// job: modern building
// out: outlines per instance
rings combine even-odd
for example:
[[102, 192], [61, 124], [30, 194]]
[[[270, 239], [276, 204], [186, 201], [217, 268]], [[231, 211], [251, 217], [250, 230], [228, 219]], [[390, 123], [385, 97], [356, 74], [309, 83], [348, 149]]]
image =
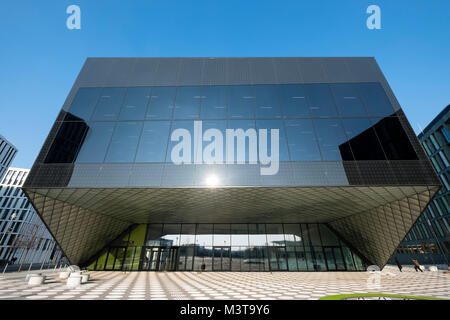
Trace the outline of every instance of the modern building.
[[6, 171], [12, 162], [14, 158], [17, 153], [17, 149], [9, 142], [4, 137], [0, 135], [0, 181], [6, 172]]
[[449, 265], [450, 257], [450, 166], [449, 162], [450, 156], [450, 104], [419, 134], [419, 139], [427, 153], [443, 184], [442, 188], [438, 192], [403, 241], [397, 250], [395, 256], [403, 263], [411, 263], [411, 259], [416, 259], [423, 264], [445, 264]]
[[16, 264], [45, 264], [56, 263], [60, 259], [62, 252], [34, 209], [21, 188], [29, 173], [29, 169], [13, 168], [9, 168], [5, 176], [0, 182], [0, 261]]
[[363, 270], [369, 263], [383, 267], [436, 192], [440, 189], [441, 183], [374, 58], [89, 58], [85, 63], [33, 166], [24, 186], [25, 192], [71, 263], [97, 270], [133, 270], [278, 271]]

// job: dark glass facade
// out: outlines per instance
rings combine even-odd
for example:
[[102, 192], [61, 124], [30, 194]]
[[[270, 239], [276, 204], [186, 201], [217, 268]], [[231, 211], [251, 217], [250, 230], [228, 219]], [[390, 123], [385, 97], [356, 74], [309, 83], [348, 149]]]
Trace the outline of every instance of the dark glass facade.
[[[176, 270], [182, 264], [196, 270], [199, 261], [208, 260], [204, 270], [212, 270], [218, 258], [230, 257], [228, 269], [237, 270], [232, 263], [239, 261], [239, 271], [250, 271], [252, 267], [264, 270], [332, 270], [334, 265], [346, 270], [361, 269], [345, 261], [345, 250], [367, 264], [384, 265], [439, 187], [440, 183], [374, 58], [174, 58], [110, 59], [87, 59], [25, 183], [24, 189], [72, 263], [92, 266], [94, 256], [99, 269], [110, 269], [110, 258], [122, 265], [134, 249], [132, 267], [147, 271], [151, 265], [146, 250], [153, 263], [171, 255]], [[137, 224], [151, 228], [163, 228], [145, 241], [151, 241], [139, 245], [111, 245], [123, 237], [122, 233]], [[337, 239], [330, 246], [324, 243], [301, 245], [288, 237], [298, 234], [285, 230], [297, 226], [300, 239], [308, 239], [310, 225]], [[264, 239], [268, 243], [233, 245], [233, 238], [252, 239], [254, 234]], [[195, 240], [211, 238], [213, 242], [180, 244], [188, 235]], [[179, 235], [179, 244], [157, 240], [169, 234]], [[297, 251], [306, 267], [299, 266]], [[271, 267], [276, 259], [279, 268]], [[165, 227], [176, 228], [166, 232]]]
[[449, 265], [450, 257], [450, 166], [449, 162], [450, 156], [450, 104], [429, 124], [419, 136], [420, 141], [438, 174], [441, 179], [443, 186], [435, 196], [398, 248], [395, 255], [402, 263], [411, 264], [411, 259], [416, 259], [423, 264], [444, 264]]

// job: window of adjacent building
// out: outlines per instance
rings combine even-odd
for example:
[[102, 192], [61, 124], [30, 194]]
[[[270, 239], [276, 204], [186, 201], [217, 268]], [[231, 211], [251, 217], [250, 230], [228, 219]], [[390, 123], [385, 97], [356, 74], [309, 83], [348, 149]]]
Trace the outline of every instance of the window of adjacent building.
[[122, 105], [124, 101], [125, 91], [126, 93], [126, 88], [104, 88], [102, 92], [96, 107], [93, 115], [92, 120], [115, 120], [117, 119]]
[[314, 131], [311, 119], [299, 119], [297, 120], [285, 120], [287, 135], [287, 139], [289, 144], [289, 148], [291, 157], [291, 161], [320, 161], [321, 158]]
[[113, 131], [115, 123], [113, 122], [90, 122], [88, 130], [84, 142], [78, 154], [76, 162], [103, 162], [107, 148], [109, 144]]
[[198, 119], [200, 114], [200, 104], [202, 96], [201, 87], [199, 86], [194, 86], [190, 87], [178, 87], [176, 95], [174, 112], [173, 119]]
[[338, 116], [337, 112], [331, 92], [328, 84], [306, 84], [305, 87], [306, 92], [310, 106], [309, 106], [312, 117], [329, 117]]
[[449, 167], [449, 162], [447, 157], [443, 151], [439, 151], [439, 155], [445, 167]]
[[256, 101], [256, 118], [269, 119], [281, 119], [282, 117], [280, 105], [280, 94], [278, 86], [270, 85], [255, 85], [254, 89]]
[[289, 84], [280, 86], [280, 89], [282, 108], [285, 118], [293, 118], [310, 117], [310, 112], [304, 88], [304, 85], [296, 84]]
[[147, 120], [156, 120], [171, 119], [172, 115], [172, 111], [174, 107], [175, 87], [153, 87], [151, 91], [151, 95], [150, 100], [148, 106], [146, 117]]
[[430, 139], [432, 143], [436, 150], [437, 150], [441, 147], [440, 146], [437, 141], [433, 133], [432, 135], [431, 133], [430, 138]]
[[354, 85], [357, 87], [361, 97], [368, 112], [369, 116], [382, 117], [391, 116], [394, 114], [394, 110], [382, 86], [378, 83], [360, 83]]
[[335, 98], [338, 109], [340, 115], [344, 117], [361, 117], [368, 116], [364, 106], [354, 85], [342, 83], [343, 84], [331, 84], [330, 87], [332, 91]]
[[[346, 143], [347, 139], [345, 135], [344, 130], [341, 124], [340, 119], [314, 119], [313, 121], [317, 134], [319, 146], [322, 156], [322, 160], [343, 160], [343, 156], [342, 145]], [[351, 157], [348, 153], [344, 160], [354, 160], [346, 157]]]
[[169, 137], [170, 121], [152, 121], [150, 122], [145, 122], [143, 128], [136, 156], [136, 162], [164, 162], [166, 154], [167, 144]]
[[244, 119], [249, 118], [253, 119], [255, 116], [255, 100], [254, 91], [252, 86], [230, 86], [229, 91], [229, 115], [230, 119]]
[[130, 122], [119, 122], [116, 126], [109, 147], [106, 157], [105, 162], [133, 162], [135, 157], [137, 147], [143, 123], [141, 122]]
[[450, 136], [446, 128], [444, 127], [443, 127], [439, 130], [441, 130], [441, 132], [446, 140], [447, 143], [450, 143]]
[[425, 142], [422, 142], [422, 144], [426, 151], [429, 157], [431, 154], [431, 152], [428, 146]]
[[203, 86], [202, 89], [202, 95], [200, 111], [200, 118], [205, 119], [227, 119], [227, 96], [228, 86]]
[[134, 87], [132, 88], [128, 88], [126, 94], [125, 101], [120, 111], [119, 120], [143, 120], [145, 116], [147, 109], [147, 105], [150, 98], [150, 87]]

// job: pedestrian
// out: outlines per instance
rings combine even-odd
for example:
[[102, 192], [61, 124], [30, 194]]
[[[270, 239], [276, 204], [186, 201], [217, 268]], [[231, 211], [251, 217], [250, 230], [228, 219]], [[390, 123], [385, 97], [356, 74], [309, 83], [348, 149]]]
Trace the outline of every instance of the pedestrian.
[[423, 271], [420, 267], [420, 266], [419, 262], [415, 259], [412, 259], [412, 260], [414, 264], [415, 271], [418, 272], [420, 270], [422, 273]]
[[396, 256], [395, 258], [394, 258], [397, 265], [400, 271], [401, 273], [402, 271], [402, 266], [400, 262]]

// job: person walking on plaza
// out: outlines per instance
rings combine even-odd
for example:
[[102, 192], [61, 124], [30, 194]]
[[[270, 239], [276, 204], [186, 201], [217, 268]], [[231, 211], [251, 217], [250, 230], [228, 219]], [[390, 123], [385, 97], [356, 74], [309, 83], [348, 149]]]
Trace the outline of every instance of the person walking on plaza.
[[420, 265], [418, 261], [416, 259], [412, 259], [412, 260], [414, 264], [415, 271], [418, 272], [419, 269], [422, 273], [423, 271], [420, 267]]
[[400, 262], [396, 256], [395, 258], [395, 262], [397, 265], [400, 271], [401, 273], [402, 271], [402, 266]]

